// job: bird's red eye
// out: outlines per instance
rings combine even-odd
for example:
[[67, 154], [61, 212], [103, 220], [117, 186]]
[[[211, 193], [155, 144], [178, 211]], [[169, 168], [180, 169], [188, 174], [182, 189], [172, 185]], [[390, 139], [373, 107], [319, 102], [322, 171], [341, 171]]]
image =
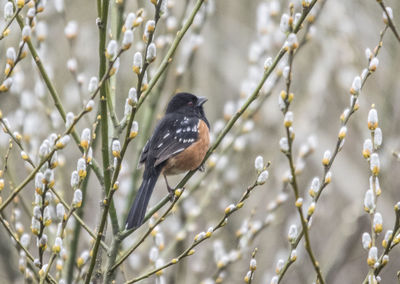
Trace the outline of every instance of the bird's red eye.
[[188, 104], [189, 106], [193, 106], [193, 102], [191, 101], [189, 101]]

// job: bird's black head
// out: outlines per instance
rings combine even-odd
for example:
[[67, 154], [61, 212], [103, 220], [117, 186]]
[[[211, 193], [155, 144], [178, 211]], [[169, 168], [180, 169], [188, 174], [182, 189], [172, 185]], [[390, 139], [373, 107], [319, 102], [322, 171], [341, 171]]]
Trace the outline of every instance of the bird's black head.
[[208, 123], [205, 117], [204, 109], [203, 108], [203, 104], [208, 100], [203, 97], [198, 97], [192, 94], [188, 93], [178, 93], [173, 97], [169, 103], [167, 108], [166, 113], [180, 113], [188, 115], [194, 115], [205, 120]]

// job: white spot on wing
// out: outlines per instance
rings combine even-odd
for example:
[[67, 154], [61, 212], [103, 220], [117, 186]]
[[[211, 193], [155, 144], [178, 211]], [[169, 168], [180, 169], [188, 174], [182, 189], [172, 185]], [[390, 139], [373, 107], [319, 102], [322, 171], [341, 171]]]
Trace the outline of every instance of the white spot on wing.
[[183, 130], [180, 128], [176, 130], [176, 133], [179, 133]]
[[162, 147], [163, 143], [160, 143], [157, 147], [158, 149]]
[[164, 136], [163, 139], [167, 138], [170, 134], [168, 131]]
[[177, 150], [170, 155], [172, 155], [176, 154], [184, 150], [184, 148], [181, 148]]

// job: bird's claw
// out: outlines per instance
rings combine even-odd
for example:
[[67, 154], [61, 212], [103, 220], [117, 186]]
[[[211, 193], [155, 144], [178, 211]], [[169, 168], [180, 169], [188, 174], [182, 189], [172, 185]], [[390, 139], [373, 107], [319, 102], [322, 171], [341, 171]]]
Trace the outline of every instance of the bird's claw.
[[167, 189], [169, 194], [168, 195], [169, 201], [172, 202], [175, 200], [175, 193], [174, 189], [168, 186]]
[[204, 163], [200, 165], [198, 169], [199, 171], [204, 172], [205, 171], [205, 167]]

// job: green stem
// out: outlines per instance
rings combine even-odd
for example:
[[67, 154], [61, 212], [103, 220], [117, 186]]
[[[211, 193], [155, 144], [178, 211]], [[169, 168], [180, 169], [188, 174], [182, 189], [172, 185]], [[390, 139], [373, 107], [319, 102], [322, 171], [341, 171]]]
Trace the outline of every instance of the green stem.
[[[106, 88], [106, 84], [103, 84], [100, 90], [100, 101], [101, 123], [101, 138], [102, 148], [101, 148], [103, 163], [104, 187], [106, 194], [108, 194], [111, 182], [109, 157], [108, 138], [108, 118], [107, 111]], [[98, 26], [99, 28], [99, 56], [100, 60], [99, 73], [99, 78], [103, 77], [106, 71], [106, 65], [105, 48], [107, 32], [107, 25], [109, 4], [109, 0], [103, 0], [101, 7], [101, 21]], [[109, 205], [105, 203], [102, 216], [99, 224], [97, 237], [94, 245], [89, 267], [84, 283], [89, 284], [90, 282], [96, 261], [100, 242], [103, 236], [103, 232], [107, 219], [106, 209]]]

